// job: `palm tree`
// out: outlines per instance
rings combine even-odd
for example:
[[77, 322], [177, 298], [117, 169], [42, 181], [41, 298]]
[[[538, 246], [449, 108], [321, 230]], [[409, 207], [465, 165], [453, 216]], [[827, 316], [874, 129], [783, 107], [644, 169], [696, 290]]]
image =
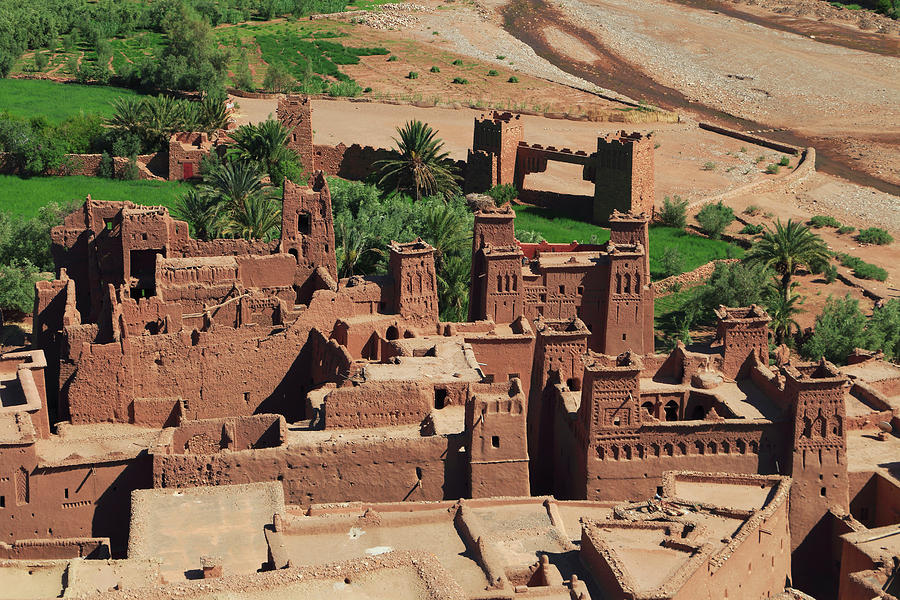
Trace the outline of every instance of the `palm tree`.
[[220, 94], [208, 94], [198, 103], [192, 103], [196, 106], [197, 118], [197, 125], [196, 130], [211, 133], [227, 127], [231, 118], [225, 103], [225, 98]]
[[455, 255], [446, 260], [441, 268], [437, 270], [437, 280], [439, 301], [442, 319], [448, 321], [462, 321], [467, 318], [470, 274], [471, 265], [465, 256]]
[[424, 215], [420, 230], [422, 238], [435, 248], [435, 261], [438, 267], [444, 264], [448, 256], [464, 253], [471, 246], [471, 227], [467, 222], [464, 214], [457, 210], [450, 204], [438, 204], [430, 206]]
[[774, 230], [767, 227], [761, 240], [752, 247], [746, 258], [750, 263], [759, 263], [774, 269], [780, 277], [780, 289], [782, 297], [787, 301], [791, 287], [791, 279], [799, 265], [809, 266], [813, 262], [830, 258], [827, 248], [821, 238], [800, 222], [789, 220], [784, 225], [779, 218]]
[[804, 299], [797, 294], [790, 293], [785, 297], [778, 288], [773, 287], [767, 304], [767, 308], [771, 319], [771, 326], [774, 332], [777, 344], [781, 345], [795, 333], [801, 329], [794, 317], [803, 311], [797, 305], [803, 303]]
[[261, 182], [261, 175], [256, 164], [252, 162], [239, 160], [235, 161], [226, 161], [218, 168], [209, 173], [205, 179], [204, 192], [214, 195], [229, 211], [240, 210], [244, 205], [244, 200], [249, 197], [262, 195], [264, 188]]
[[270, 240], [278, 230], [281, 220], [281, 208], [279, 203], [269, 196], [260, 193], [246, 196], [242, 198], [238, 205], [232, 208], [228, 222], [225, 227], [225, 233], [247, 239], [255, 239]]
[[292, 180], [297, 179], [301, 176], [301, 164], [299, 155], [292, 149], [287, 147], [290, 131], [277, 120], [270, 118], [262, 123], [243, 125], [230, 135], [235, 140], [235, 146], [231, 150], [232, 155], [259, 163], [264, 171], [269, 175], [273, 185], [280, 185], [285, 177]]
[[112, 103], [113, 111], [113, 115], [106, 122], [113, 128], [136, 134], [142, 136], [145, 117], [145, 104], [143, 98], [135, 96], [123, 96], [115, 98]]
[[144, 127], [147, 140], [157, 147], [164, 147], [173, 134], [183, 129], [185, 124], [186, 111], [183, 103], [170, 96], [159, 95], [155, 97], [148, 97], [144, 99]]
[[377, 169], [378, 185], [384, 188], [413, 193], [416, 201], [420, 200], [423, 195], [442, 194], [447, 198], [460, 193], [459, 176], [448, 152], [443, 151], [444, 144], [431, 127], [416, 119], [408, 122], [397, 130], [399, 138], [393, 138], [398, 149], [390, 151], [392, 157], [375, 162], [373, 166]]
[[221, 234], [223, 216], [218, 195], [192, 188], [176, 200], [175, 211], [177, 216], [185, 220], [188, 224], [191, 232], [196, 239], [206, 240], [216, 237]]
[[357, 266], [367, 254], [384, 255], [383, 251], [377, 247], [377, 239], [367, 231], [360, 231], [355, 227], [351, 227], [349, 233], [344, 221], [338, 223], [339, 238], [337, 242], [336, 254], [339, 278], [352, 277]]

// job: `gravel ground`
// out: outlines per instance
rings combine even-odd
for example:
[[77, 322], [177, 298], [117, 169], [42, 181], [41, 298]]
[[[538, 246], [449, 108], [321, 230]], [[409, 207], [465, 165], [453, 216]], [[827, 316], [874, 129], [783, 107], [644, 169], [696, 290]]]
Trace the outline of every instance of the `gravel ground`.
[[846, 217], [850, 217], [850, 223], [859, 226], [876, 226], [888, 229], [895, 233], [900, 232], [900, 200], [896, 197], [874, 189], [858, 186], [836, 178], [818, 176], [810, 183], [802, 185], [795, 198], [799, 206], [813, 214], [825, 214], [833, 216], [839, 220], [847, 221]]

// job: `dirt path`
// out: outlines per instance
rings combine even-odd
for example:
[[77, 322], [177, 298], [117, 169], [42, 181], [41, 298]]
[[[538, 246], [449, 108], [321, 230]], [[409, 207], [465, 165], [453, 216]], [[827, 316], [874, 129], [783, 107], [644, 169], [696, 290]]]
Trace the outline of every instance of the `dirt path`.
[[[801, 145], [815, 145], [819, 151], [819, 169], [896, 195], [900, 194], [900, 80], [897, 76], [899, 59], [821, 43], [795, 34], [764, 28], [740, 19], [659, 0], [643, 0], [637, 3], [621, 0], [514, 0], [494, 6], [503, 13], [505, 29], [534, 47], [536, 52], [559, 67], [601, 85], [673, 109], [690, 112], [743, 129], [778, 129], [768, 136]], [[585, 44], [600, 58], [592, 62], [583, 60]], [[577, 40], [571, 45], [560, 39], [559, 31]]]

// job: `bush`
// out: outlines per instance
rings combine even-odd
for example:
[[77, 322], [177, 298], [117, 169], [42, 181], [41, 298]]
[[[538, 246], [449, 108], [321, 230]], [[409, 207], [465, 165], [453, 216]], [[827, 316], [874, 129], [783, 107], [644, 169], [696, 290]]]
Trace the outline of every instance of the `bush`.
[[459, 77], [455, 77], [452, 81], [453, 84], [457, 84], [464, 85], [468, 84], [468, 83], [467, 79]]
[[363, 93], [371, 93], [373, 90], [373, 88], [371, 87], [367, 87], [363, 89]]
[[772, 163], [766, 166], [765, 172], [768, 174], [776, 174], [779, 172], [780, 168], [777, 164]]
[[665, 225], [682, 229], [686, 226], [686, 216], [688, 201], [683, 199], [679, 195], [675, 195], [671, 200], [668, 196], [664, 196], [663, 206], [660, 212], [660, 221]]
[[764, 229], [763, 225], [757, 224], [758, 225], [751, 224], [747, 224], [741, 229], [739, 233], [743, 234], [752, 235], [757, 235], [762, 233]]
[[824, 215], [815, 215], [808, 221], [808, 225], [813, 228], [831, 227], [838, 228], [843, 225], [833, 217]]
[[716, 166], [716, 163], [711, 161], [707, 161], [701, 166], [701, 170], [707, 171], [711, 171], [715, 170]]
[[866, 349], [881, 349], [889, 360], [896, 360], [900, 355], [900, 299], [891, 299], [882, 306], [874, 310], [872, 315], [869, 319], [866, 330]]
[[684, 261], [682, 256], [677, 248], [670, 246], [665, 249], [660, 260], [661, 270], [664, 277], [669, 277], [681, 274], [684, 270]]
[[41, 278], [35, 267], [29, 261], [18, 261], [7, 264], [0, 264], [0, 323], [4, 322], [2, 318], [4, 312], [14, 311], [20, 313], [30, 313], [34, 307], [34, 283]]
[[518, 241], [522, 243], [540, 243], [546, 241], [544, 237], [538, 232], [531, 230], [520, 230], [515, 232], [515, 236]]
[[128, 161], [118, 174], [118, 178], [125, 181], [134, 181], [139, 179], [140, 173], [137, 163], [137, 159], [135, 155], [129, 157]]
[[114, 158], [105, 151], [102, 152], [98, 170], [98, 176], [108, 179], [113, 179], [115, 175]]
[[496, 55], [496, 59], [499, 60], [505, 60], [506, 56], [504, 55]]
[[755, 304], [761, 304], [765, 298], [767, 290], [773, 274], [771, 270], [759, 264], [749, 265], [743, 262], [735, 263], [717, 263], [712, 274], [702, 290], [700, 297], [700, 302], [704, 309], [709, 320], [714, 320], [712, 310], [721, 305], [733, 307]]
[[495, 185], [486, 192], [486, 194], [493, 198], [497, 206], [501, 206], [508, 202], [513, 202], [518, 196], [518, 190], [511, 184], [504, 184], [500, 185]]
[[43, 71], [47, 66], [49, 62], [49, 58], [47, 54], [42, 52], [36, 52], [34, 56], [35, 65], [36, 71]]
[[74, 50], [77, 44], [77, 32], [73, 31], [73, 32], [67, 35], [61, 37], [63, 51], [70, 52]]
[[63, 141], [50, 130], [38, 122], [30, 123], [8, 117], [0, 118], [0, 150], [10, 153], [11, 163], [18, 173], [26, 176], [39, 175], [49, 170], [58, 168], [64, 165], [66, 149]]
[[408, 79], [418, 79], [419, 75], [418, 72], [412, 71], [410, 71], [407, 76]]
[[708, 204], [701, 209], [695, 217], [704, 233], [713, 239], [719, 239], [723, 231], [735, 220], [733, 210], [720, 201], [716, 204]]
[[492, 69], [487, 72], [487, 76], [497, 76], [499, 75], [498, 71]]
[[389, 62], [394, 62], [399, 60], [399, 58], [397, 55], [393, 55], [393, 54], [389, 56], [387, 60]]
[[263, 83], [263, 88], [267, 91], [278, 93], [285, 93], [290, 91], [295, 87], [296, 82], [285, 66], [280, 63], [269, 64]]
[[860, 230], [857, 236], [857, 240], [862, 243], [880, 245], [885, 245], [893, 243], [893, 237], [884, 229], [875, 227], [871, 227], [866, 229]]
[[461, 66], [463, 65], [463, 61], [460, 59], [455, 59], [451, 64], [455, 66]]
[[430, 69], [430, 72], [433, 73], [440, 73], [440, 68], [436, 66], [432, 66]]
[[746, 215], [754, 216], [758, 214], [761, 210], [757, 205], [750, 205], [743, 210], [743, 214], [748, 214]]
[[359, 96], [362, 91], [361, 86], [355, 81], [349, 80], [347, 81], [338, 81], [329, 84], [327, 91], [328, 95], [334, 97], [354, 97]]
[[778, 164], [780, 166], [785, 166], [783, 167], [789, 166], [790, 162], [790, 159], [786, 156], [782, 156]]
[[519, 81], [519, 79], [515, 76], [510, 76], [508, 80], [508, 83], [518, 83]]
[[856, 230], [855, 227], [851, 226], [845, 226], [841, 225], [837, 230], [837, 234], [845, 234], [852, 233]]
[[233, 81], [236, 88], [246, 91], [251, 91], [255, 88], [249, 63], [249, 58], [246, 50], [242, 50], [240, 60], [234, 74]]
[[853, 268], [853, 275], [862, 279], [876, 280], [884, 283], [888, 276], [887, 270], [872, 264], [864, 262], [858, 266]]
[[854, 348], [864, 346], [864, 334], [866, 319], [859, 307], [859, 301], [848, 296], [842, 299], [837, 299], [829, 297], [822, 312], [816, 319], [813, 334], [801, 348], [801, 353], [807, 358], [817, 360], [823, 356], [831, 362], [843, 363]]
[[836, 266], [830, 263], [829, 263], [823, 267], [822, 272], [825, 279], [826, 283], [830, 284], [836, 281], [838, 274]]

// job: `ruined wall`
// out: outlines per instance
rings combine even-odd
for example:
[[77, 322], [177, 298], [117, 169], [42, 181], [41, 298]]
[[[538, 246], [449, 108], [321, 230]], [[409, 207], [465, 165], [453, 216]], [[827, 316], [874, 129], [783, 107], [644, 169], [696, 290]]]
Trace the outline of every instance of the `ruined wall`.
[[432, 384], [412, 381], [404, 382], [369, 382], [356, 386], [339, 387], [330, 392], [325, 399], [323, 410], [326, 429], [353, 429], [373, 427], [420, 424], [430, 412], [432, 408], [434, 393]]
[[153, 487], [183, 487], [282, 480], [287, 504], [308, 505], [314, 503], [357, 501], [380, 502], [453, 499], [464, 496], [467, 486], [465, 480], [465, 465], [460, 459], [461, 436], [442, 436], [399, 438], [372, 437], [368, 439], [350, 435], [339, 438], [330, 433], [326, 436], [309, 431], [309, 443], [304, 445], [290, 445], [277, 448], [206, 455], [153, 455]]
[[352, 180], [363, 180], [370, 176], [376, 169], [373, 163], [391, 157], [391, 151], [384, 148], [375, 148], [371, 146], [361, 146], [355, 143], [350, 146], [340, 143], [335, 146], [315, 144], [314, 149], [315, 169], [321, 170], [330, 175]]
[[71, 559], [77, 558], [98, 559], [106, 559], [110, 557], [109, 540], [104, 538], [68, 538], [49, 540], [21, 540], [8, 544], [0, 541], [0, 560], [23, 560], [27, 561]]
[[287, 146], [300, 156], [302, 167], [310, 173], [315, 167], [315, 159], [313, 149], [313, 135], [311, 121], [311, 104], [308, 96], [292, 95], [279, 97], [276, 112], [276, 117], [289, 132]]

